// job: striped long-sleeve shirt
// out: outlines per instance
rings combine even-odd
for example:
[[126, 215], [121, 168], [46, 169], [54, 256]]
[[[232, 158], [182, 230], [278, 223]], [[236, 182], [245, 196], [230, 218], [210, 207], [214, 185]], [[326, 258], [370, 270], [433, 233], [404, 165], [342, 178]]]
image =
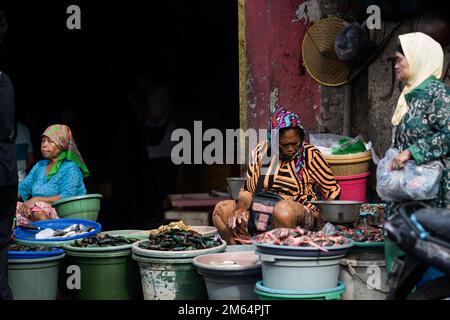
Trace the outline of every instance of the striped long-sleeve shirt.
[[326, 161], [318, 149], [312, 145], [305, 143], [305, 163], [302, 172], [302, 179], [299, 179], [295, 167], [295, 159], [289, 162], [277, 161], [275, 156], [267, 158], [268, 142], [259, 143], [252, 153], [252, 157], [247, 170], [246, 181], [238, 196], [246, 198], [251, 202], [256, 191], [259, 177], [261, 173], [265, 171], [265, 176], [260, 191], [267, 190], [279, 194], [286, 200], [293, 200], [305, 205], [313, 210], [317, 208], [313, 205], [304, 202], [318, 200], [318, 195], [316, 192], [320, 191], [324, 199], [332, 200], [336, 199], [340, 194], [340, 188], [335, 179]]

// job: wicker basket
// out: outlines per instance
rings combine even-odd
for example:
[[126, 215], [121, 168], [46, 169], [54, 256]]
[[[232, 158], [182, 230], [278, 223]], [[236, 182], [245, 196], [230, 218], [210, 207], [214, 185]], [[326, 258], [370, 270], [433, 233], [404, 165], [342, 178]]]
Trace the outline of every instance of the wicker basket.
[[370, 163], [372, 158], [371, 153], [372, 152], [368, 151], [360, 153], [348, 155], [324, 155], [325, 159], [329, 165], [335, 177], [336, 176], [346, 176], [357, 175], [365, 173], [369, 171]]

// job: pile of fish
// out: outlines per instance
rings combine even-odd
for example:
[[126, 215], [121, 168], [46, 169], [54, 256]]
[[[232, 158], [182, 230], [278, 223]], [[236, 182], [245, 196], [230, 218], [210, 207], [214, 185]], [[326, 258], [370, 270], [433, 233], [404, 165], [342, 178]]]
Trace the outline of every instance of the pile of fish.
[[53, 248], [43, 246], [35, 245], [11, 244], [8, 249], [10, 251], [31, 252], [48, 252], [53, 251]]
[[157, 233], [149, 235], [148, 241], [144, 241], [139, 244], [140, 248], [149, 250], [168, 251], [188, 251], [206, 249], [219, 246], [223, 243], [214, 237], [203, 237], [196, 232], [191, 230], [186, 231], [175, 228], [171, 228], [171, 230]]
[[88, 233], [94, 230], [95, 230], [95, 228], [91, 226], [85, 226], [81, 224], [74, 224], [62, 230], [60, 230], [49, 228], [45, 229], [41, 231], [35, 235], [35, 238], [40, 240], [45, 239], [62, 238], [66, 238], [74, 236], [76, 236]]
[[349, 243], [351, 241], [336, 232], [330, 234], [323, 231], [316, 232], [310, 231], [300, 228], [293, 229], [279, 228], [258, 235], [256, 241], [258, 243], [263, 243], [286, 246], [309, 247], [313, 247], [325, 252], [329, 251], [324, 247], [332, 247], [341, 246]]
[[77, 240], [70, 246], [75, 247], [83, 248], [96, 247], [110, 247], [132, 244], [135, 242], [140, 241], [140, 239], [132, 238], [126, 238], [122, 236], [113, 236], [106, 234], [100, 234], [98, 235], [92, 236]]
[[355, 227], [357, 228], [353, 228], [342, 226], [337, 226], [338, 233], [345, 237], [350, 238], [356, 242], [384, 242], [384, 237], [382, 232], [382, 228], [374, 227], [366, 225], [359, 225]]

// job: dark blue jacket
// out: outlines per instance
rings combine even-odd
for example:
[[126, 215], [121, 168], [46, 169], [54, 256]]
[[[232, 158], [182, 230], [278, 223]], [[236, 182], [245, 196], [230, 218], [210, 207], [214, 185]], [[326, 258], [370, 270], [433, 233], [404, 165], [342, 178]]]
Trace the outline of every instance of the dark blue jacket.
[[0, 187], [17, 185], [17, 173], [16, 148], [14, 140], [15, 116], [15, 105], [14, 90], [11, 82], [8, 76], [4, 73], [0, 71]]

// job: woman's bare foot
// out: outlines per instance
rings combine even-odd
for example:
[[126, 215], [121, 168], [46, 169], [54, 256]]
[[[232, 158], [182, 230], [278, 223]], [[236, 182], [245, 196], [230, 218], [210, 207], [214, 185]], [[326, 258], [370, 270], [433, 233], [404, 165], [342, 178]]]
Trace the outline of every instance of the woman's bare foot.
[[32, 212], [32, 216], [33, 222], [40, 221], [49, 220], [49, 217], [43, 212]]

